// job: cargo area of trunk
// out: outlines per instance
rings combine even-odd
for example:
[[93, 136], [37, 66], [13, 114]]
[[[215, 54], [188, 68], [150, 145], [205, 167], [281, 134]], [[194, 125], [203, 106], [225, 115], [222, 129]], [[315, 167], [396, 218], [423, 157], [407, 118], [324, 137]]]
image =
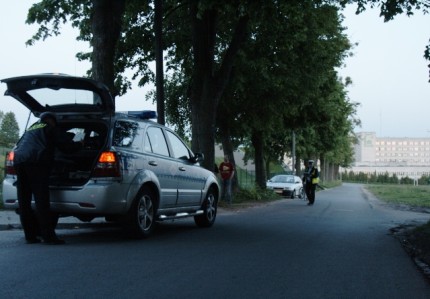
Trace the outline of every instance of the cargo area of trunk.
[[62, 130], [66, 131], [70, 135], [70, 139], [83, 145], [77, 150], [72, 150], [65, 149], [61, 150], [57, 149], [56, 152], [55, 159], [51, 174], [50, 184], [54, 186], [77, 186], [85, 184], [89, 180], [92, 171], [99, 155], [106, 143], [107, 135], [107, 128], [105, 124], [100, 122], [92, 122], [88, 123], [71, 123], [59, 124]]

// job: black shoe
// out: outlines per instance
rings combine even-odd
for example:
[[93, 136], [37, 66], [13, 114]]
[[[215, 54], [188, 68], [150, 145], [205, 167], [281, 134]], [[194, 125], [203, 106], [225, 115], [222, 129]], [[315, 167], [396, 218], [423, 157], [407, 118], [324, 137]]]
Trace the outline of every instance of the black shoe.
[[33, 238], [29, 239], [26, 239], [26, 243], [28, 244], [32, 244], [41, 243], [41, 240], [37, 238]]
[[313, 203], [309, 203], [307, 204], [308, 206], [313, 205]]
[[65, 241], [57, 238], [52, 238], [54, 239], [47, 239], [43, 240], [43, 243], [47, 245], [60, 245], [65, 244]]

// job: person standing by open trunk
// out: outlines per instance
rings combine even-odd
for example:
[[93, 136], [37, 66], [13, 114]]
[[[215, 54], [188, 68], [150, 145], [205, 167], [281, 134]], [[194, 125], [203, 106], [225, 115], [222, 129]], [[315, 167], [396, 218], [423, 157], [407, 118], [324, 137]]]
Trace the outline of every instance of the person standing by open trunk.
[[[53, 245], [64, 244], [65, 242], [57, 237], [52, 219], [50, 208], [49, 177], [54, 160], [54, 156], [56, 148], [65, 151], [75, 151], [82, 147], [81, 143], [73, 142], [67, 133], [57, 128], [57, 118], [55, 114], [50, 112], [45, 112], [40, 115], [40, 120], [27, 129], [27, 130], [18, 142], [14, 149], [14, 165], [17, 175], [17, 191], [21, 223], [24, 231], [26, 242], [30, 244], [44, 242], [42, 243]], [[36, 209], [36, 213], [33, 212], [31, 205], [32, 196], [34, 198]], [[37, 237], [40, 233], [42, 240]]]

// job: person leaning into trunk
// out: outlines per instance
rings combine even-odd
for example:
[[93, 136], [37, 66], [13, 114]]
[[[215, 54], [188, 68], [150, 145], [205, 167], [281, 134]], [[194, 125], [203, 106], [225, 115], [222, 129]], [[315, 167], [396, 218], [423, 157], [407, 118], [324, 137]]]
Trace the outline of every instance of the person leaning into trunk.
[[[17, 175], [17, 191], [21, 224], [23, 228], [26, 241], [29, 244], [42, 242], [51, 245], [65, 244], [64, 240], [59, 239], [55, 232], [55, 225], [52, 220], [53, 217], [50, 210], [49, 178], [56, 148], [66, 152], [79, 150], [83, 145], [79, 142], [73, 142], [68, 134], [57, 127], [57, 118], [55, 114], [50, 112], [45, 112], [40, 115], [40, 120], [27, 129], [14, 148], [14, 165]], [[31, 204], [32, 196], [34, 198], [36, 210], [34, 214]], [[40, 235], [42, 240], [37, 237]]]

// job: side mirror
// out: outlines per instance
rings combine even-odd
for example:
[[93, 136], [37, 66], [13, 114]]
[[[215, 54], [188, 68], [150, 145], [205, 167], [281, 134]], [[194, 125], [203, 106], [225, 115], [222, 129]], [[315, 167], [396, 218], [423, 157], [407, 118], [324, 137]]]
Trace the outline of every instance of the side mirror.
[[197, 163], [202, 161], [204, 160], [204, 156], [203, 153], [194, 153], [194, 155], [191, 159], [191, 160], [193, 163]]

